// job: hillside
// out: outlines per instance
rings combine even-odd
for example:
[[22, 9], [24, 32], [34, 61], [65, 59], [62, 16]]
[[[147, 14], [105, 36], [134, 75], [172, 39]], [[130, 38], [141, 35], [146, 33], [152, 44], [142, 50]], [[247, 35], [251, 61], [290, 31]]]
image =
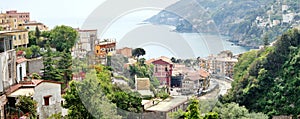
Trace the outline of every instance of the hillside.
[[281, 34], [289, 28], [295, 25], [298, 25], [300, 21], [300, 7], [299, 9], [300, 3], [296, 0], [250, 0], [208, 0], [182, 0], [168, 7], [163, 11], [156, 15], [146, 20], [154, 24], [164, 24], [176, 26], [176, 31], [181, 32], [216, 32], [233, 38], [230, 40], [240, 45], [255, 48], [262, 44], [262, 40], [259, 39], [265, 34], [268, 34], [271, 41]]
[[232, 84], [232, 88], [227, 95], [222, 98], [223, 102], [235, 102], [243, 105], [251, 111], [260, 112], [270, 115], [292, 115], [296, 116], [300, 114], [300, 46], [300, 32], [295, 29], [293, 30], [289, 30], [278, 38], [277, 42], [272, 46], [258, 50], [253, 50], [246, 53], [241, 56], [238, 63], [234, 66], [234, 81]]

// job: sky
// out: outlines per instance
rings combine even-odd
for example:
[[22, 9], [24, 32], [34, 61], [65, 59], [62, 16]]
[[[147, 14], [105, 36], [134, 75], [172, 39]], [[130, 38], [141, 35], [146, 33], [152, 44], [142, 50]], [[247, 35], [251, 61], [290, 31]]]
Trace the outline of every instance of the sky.
[[0, 5], [0, 9], [3, 13], [4, 12], [8, 10], [16, 10], [19, 12], [30, 12], [31, 21], [32, 20], [37, 21], [43, 23], [51, 28], [52, 28], [56, 25], [63, 25], [61, 24], [68, 25], [74, 27], [81, 27], [81, 26], [84, 21], [92, 11], [105, 1], [106, 0], [1, 0]]

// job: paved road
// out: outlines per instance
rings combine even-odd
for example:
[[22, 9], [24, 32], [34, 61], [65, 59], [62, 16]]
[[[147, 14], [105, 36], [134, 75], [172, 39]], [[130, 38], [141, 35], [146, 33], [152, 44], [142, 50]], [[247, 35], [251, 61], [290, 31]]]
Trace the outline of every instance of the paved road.
[[201, 100], [216, 99], [219, 95], [223, 95], [227, 93], [228, 89], [232, 88], [231, 87], [231, 83], [228, 81], [226, 81], [218, 79], [211, 79], [211, 83], [212, 83], [214, 84], [210, 86], [212, 86], [218, 84], [218, 88], [214, 90], [213, 91], [208, 93], [204, 95], [199, 97], [200, 101]]
[[214, 79], [217, 83], [218, 81], [220, 92], [219, 94], [221, 95], [225, 95], [227, 93], [228, 89], [231, 89], [231, 82], [223, 80], [218, 79]]

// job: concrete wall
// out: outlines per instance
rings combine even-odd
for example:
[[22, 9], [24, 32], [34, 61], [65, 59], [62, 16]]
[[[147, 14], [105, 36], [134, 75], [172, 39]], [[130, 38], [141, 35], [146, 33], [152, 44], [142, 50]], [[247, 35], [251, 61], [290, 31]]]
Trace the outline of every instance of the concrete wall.
[[27, 66], [27, 70], [29, 74], [34, 73], [39, 73], [41, 70], [42, 69], [44, 68], [43, 61], [42, 57], [38, 57], [40, 58], [30, 59], [28, 59], [27, 64], [28, 68]]
[[15, 47], [22, 46], [26, 46], [29, 42], [28, 35], [28, 31], [17, 31], [13, 33], [11, 33], [9, 34], [14, 36], [12, 42], [13, 40], [13, 46]]
[[[17, 77], [16, 75], [17, 79], [16, 77], [17, 81], [17, 82], [22, 81], [23, 81], [24, 77], [26, 77], [26, 66], [27, 62], [23, 62], [19, 64], [18, 63], [16, 68], [17, 72]], [[21, 72], [20, 68], [21, 66], [22, 70]]]
[[[37, 114], [38, 114], [40, 119], [44, 119], [52, 115], [53, 114], [58, 113], [62, 111], [61, 102], [61, 84], [51, 83], [47, 82], [43, 82], [34, 88], [35, 92], [35, 93], [33, 97], [34, 100], [37, 101], [38, 104], [37, 109]], [[44, 102], [44, 97], [46, 96], [51, 96], [49, 99], [49, 104], [47, 107]]]
[[6, 94], [5, 96], [4, 94], [0, 96], [0, 118], [2, 119], [6, 118], [4, 116], [4, 110], [5, 110], [4, 106], [7, 102]]
[[9, 50], [9, 51], [1, 53], [0, 54], [0, 76], [1, 84], [4, 84], [0, 86], [0, 91], [2, 92], [7, 88], [12, 85], [16, 83], [16, 54], [15, 50]]

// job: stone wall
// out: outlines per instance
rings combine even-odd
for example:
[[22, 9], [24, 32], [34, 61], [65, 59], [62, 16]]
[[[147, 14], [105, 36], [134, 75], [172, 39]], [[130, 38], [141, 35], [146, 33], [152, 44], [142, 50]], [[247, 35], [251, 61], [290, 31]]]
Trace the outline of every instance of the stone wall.
[[[42, 82], [42, 83], [35, 87], [35, 93], [33, 96], [33, 100], [37, 101], [38, 105], [37, 106], [37, 114], [38, 114], [40, 119], [45, 119], [51, 115], [57, 113], [61, 112], [62, 111], [61, 102], [61, 84], [45, 82]], [[44, 98], [44, 97], [49, 96], [49, 105], [45, 105]]]
[[41, 69], [43, 69], [44, 68], [43, 61], [42, 57], [38, 57], [40, 58], [28, 59], [27, 64], [27, 71], [29, 74], [34, 73], [40, 73]]

